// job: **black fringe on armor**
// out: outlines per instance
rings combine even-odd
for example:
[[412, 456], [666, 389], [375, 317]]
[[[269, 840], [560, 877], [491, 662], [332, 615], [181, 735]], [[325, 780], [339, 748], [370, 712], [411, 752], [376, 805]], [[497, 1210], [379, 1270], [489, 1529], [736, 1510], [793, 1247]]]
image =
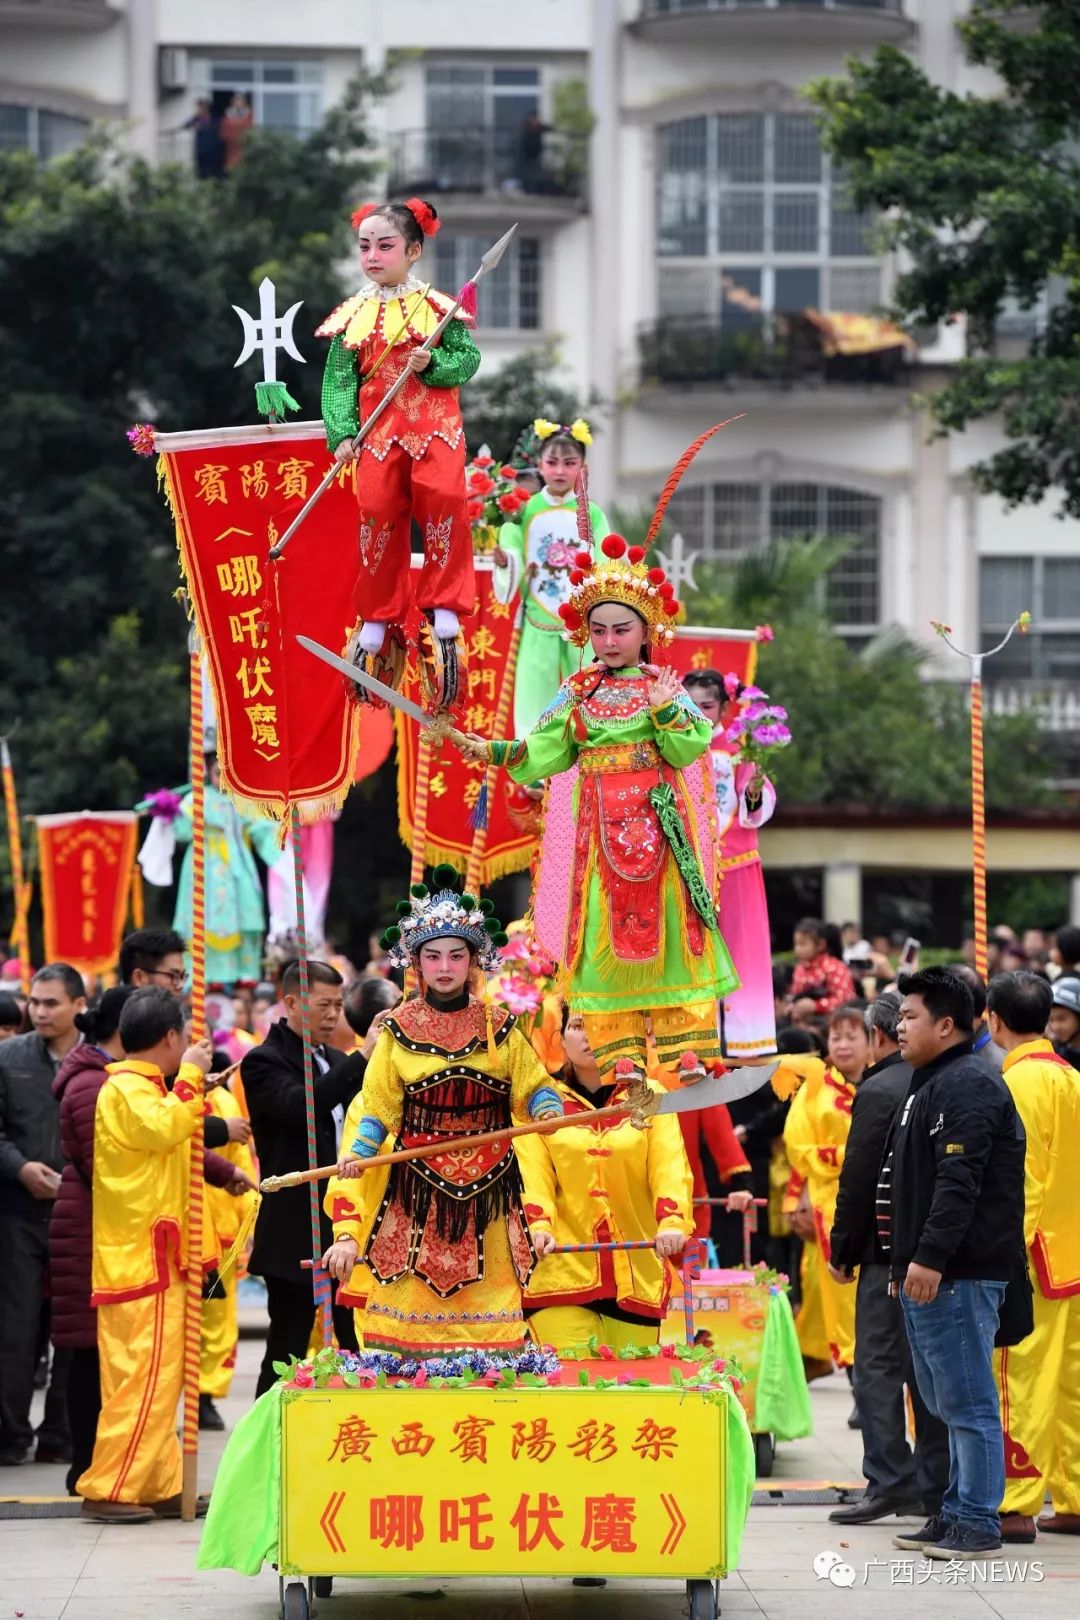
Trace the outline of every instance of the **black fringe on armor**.
[[387, 1197], [398, 1199], [413, 1222], [417, 1235], [424, 1230], [433, 1201], [436, 1213], [436, 1234], [445, 1241], [458, 1244], [465, 1237], [471, 1210], [475, 1217], [475, 1229], [478, 1237], [495, 1221], [505, 1217], [510, 1208], [520, 1204], [523, 1196], [522, 1181], [516, 1158], [511, 1154], [495, 1170], [491, 1179], [484, 1177], [480, 1189], [474, 1193], [464, 1187], [460, 1196], [454, 1196], [437, 1187], [410, 1163], [397, 1165], [392, 1168]]
[[411, 1137], [415, 1135], [447, 1136], [447, 1148], [453, 1147], [452, 1137], [498, 1130], [510, 1125], [508, 1097], [493, 1094], [491, 1088], [468, 1079], [456, 1083], [452, 1102], [445, 1100], [447, 1088], [442, 1087], [432, 1093], [434, 1100], [428, 1102], [423, 1095], [406, 1094], [400, 1135]]

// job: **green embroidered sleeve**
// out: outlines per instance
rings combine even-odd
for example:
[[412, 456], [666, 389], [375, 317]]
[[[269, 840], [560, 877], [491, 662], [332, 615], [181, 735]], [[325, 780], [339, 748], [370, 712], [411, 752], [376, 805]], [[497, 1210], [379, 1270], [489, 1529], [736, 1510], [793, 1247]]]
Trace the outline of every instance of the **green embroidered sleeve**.
[[355, 437], [359, 429], [358, 412], [359, 376], [355, 352], [345, 348], [343, 335], [339, 333], [333, 338], [326, 360], [322, 384], [321, 403], [322, 416], [326, 427], [328, 447], [332, 453], [343, 440]]
[[432, 351], [430, 363], [420, 377], [429, 387], [456, 388], [469, 381], [478, 369], [481, 357], [479, 351], [463, 323], [455, 319], [451, 321], [442, 335], [438, 346]]

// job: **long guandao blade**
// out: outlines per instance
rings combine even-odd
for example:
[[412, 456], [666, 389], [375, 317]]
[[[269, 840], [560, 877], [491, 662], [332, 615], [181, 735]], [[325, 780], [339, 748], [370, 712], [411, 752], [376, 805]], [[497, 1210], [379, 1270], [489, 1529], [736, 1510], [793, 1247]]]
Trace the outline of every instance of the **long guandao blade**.
[[432, 718], [420, 706], [312, 639], [299, 634], [296, 639], [305, 649], [350, 680], [364, 687], [374, 695], [418, 722], [423, 728], [432, 724]]
[[727, 1103], [752, 1094], [766, 1084], [779, 1064], [778, 1060], [757, 1066], [743, 1066], [728, 1071], [719, 1077], [709, 1076], [695, 1083], [665, 1093], [659, 1105], [658, 1113], [676, 1113], [696, 1111], [721, 1103]]

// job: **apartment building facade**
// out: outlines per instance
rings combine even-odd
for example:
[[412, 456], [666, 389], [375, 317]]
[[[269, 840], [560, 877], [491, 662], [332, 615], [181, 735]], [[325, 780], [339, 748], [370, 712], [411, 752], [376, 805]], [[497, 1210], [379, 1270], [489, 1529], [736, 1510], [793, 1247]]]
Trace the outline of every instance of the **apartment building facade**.
[[[525, 10], [488, 0], [121, 0], [0, 0], [0, 144], [59, 155], [99, 119], [115, 120], [134, 149], [153, 159], [189, 162], [196, 101], [244, 95], [257, 123], [301, 132], [315, 125], [360, 65], [394, 64], [394, 90], [375, 112], [389, 190], [430, 196], [445, 220], [430, 271], [442, 286], [458, 285], [489, 242], [518, 220], [515, 246], [480, 299], [480, 336], [487, 368], [548, 339], [557, 345], [568, 384], [605, 401], [591, 466], [597, 499], [648, 502], [687, 443], [714, 420], [746, 413], [701, 452], [671, 510], [689, 548], [732, 559], [772, 537], [827, 531], [859, 539], [829, 581], [830, 602], [844, 635], [857, 642], [894, 623], [928, 643], [931, 619], [947, 619], [964, 645], [991, 644], [1021, 608], [1031, 608], [1037, 628], [988, 668], [998, 707], [1018, 707], [1038, 691], [1063, 739], [1080, 733], [1080, 525], [1056, 518], [1053, 502], [1011, 513], [973, 488], [969, 469], [999, 442], [990, 424], [948, 440], [933, 440], [911, 395], [929, 389], [965, 351], [962, 325], [922, 335], [915, 354], [827, 355], [805, 312], [869, 313], [887, 297], [895, 266], [878, 256], [820, 142], [802, 90], [811, 79], [841, 70], [845, 56], [890, 42], [909, 50], [935, 80], [957, 91], [988, 89], [963, 60], [955, 27], [969, 0], [536, 0]], [[1030, 335], [1031, 315], [1008, 328], [1016, 342]], [[596, 119], [590, 138], [580, 135], [582, 107]]]

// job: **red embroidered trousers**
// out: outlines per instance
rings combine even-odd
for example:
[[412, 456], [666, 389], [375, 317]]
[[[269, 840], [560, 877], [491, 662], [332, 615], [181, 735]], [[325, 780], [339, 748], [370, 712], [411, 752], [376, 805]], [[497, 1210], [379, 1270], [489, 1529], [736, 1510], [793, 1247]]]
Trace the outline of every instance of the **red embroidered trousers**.
[[[354, 602], [362, 619], [403, 624], [414, 597], [420, 611], [443, 607], [464, 616], [472, 611], [475, 599], [472, 539], [465, 490], [465, 448], [463, 438], [453, 450], [441, 438], [433, 437], [420, 457], [412, 458], [398, 442], [391, 443], [383, 460], [362, 451], [357, 464], [356, 484], [359, 507], [359, 568]], [[424, 562], [412, 585], [410, 533], [414, 519], [423, 538]]]

